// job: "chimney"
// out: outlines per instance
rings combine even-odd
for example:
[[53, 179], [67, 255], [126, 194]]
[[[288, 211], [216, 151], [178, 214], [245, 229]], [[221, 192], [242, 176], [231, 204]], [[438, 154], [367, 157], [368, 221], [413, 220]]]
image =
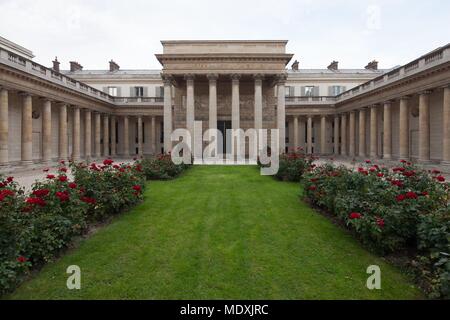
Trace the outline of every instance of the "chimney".
[[292, 65], [292, 70], [298, 71], [299, 69], [299, 62], [296, 60], [295, 60]]
[[378, 61], [374, 60], [370, 62], [365, 66], [365, 69], [372, 70], [378, 70]]
[[109, 63], [109, 68], [110, 72], [118, 71], [120, 68], [120, 66], [115, 62], [111, 59], [111, 61]]
[[52, 61], [53, 65], [53, 69], [54, 71], [59, 73], [60, 71], [60, 63], [57, 59], [57, 58], [56, 56], [54, 61]]
[[338, 70], [338, 61], [332, 61], [328, 67], [326, 67], [330, 70], [334, 71]]
[[70, 71], [73, 72], [80, 71], [84, 68], [79, 63], [74, 61], [70, 61]]

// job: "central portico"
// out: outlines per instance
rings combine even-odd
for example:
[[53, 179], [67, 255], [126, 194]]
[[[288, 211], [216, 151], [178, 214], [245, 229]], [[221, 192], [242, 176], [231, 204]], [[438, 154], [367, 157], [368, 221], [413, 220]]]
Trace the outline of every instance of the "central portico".
[[164, 150], [171, 150], [170, 135], [175, 128], [186, 128], [193, 133], [194, 120], [200, 120], [209, 127], [203, 126], [203, 132], [210, 128], [217, 129], [217, 123], [231, 122], [231, 129], [280, 129], [280, 150], [285, 150], [285, 97], [286, 65], [294, 55], [286, 53], [286, 40], [278, 40], [250, 41], [244, 40], [222, 41], [179, 40], [181, 41], [161, 41], [164, 53], [155, 55], [162, 65], [162, 77], [164, 81]]

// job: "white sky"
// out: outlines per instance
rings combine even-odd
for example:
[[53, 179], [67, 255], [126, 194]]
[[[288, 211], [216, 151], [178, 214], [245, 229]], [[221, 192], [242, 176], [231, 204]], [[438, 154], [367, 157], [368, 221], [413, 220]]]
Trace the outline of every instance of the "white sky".
[[324, 68], [333, 60], [339, 61], [341, 68], [362, 68], [374, 58], [380, 62], [379, 67], [386, 68], [406, 63], [425, 53], [450, 42], [450, 0], [385, 0], [333, 0], [219, 0], [111, 0], [107, 1], [93, 0], [54, 1], [46, 0], [0, 0], [0, 35], [33, 51], [36, 56], [35, 61], [50, 67], [52, 59], [57, 55], [63, 69], [68, 69], [68, 61], [73, 60], [80, 62], [87, 69], [108, 69], [108, 60], [113, 59], [124, 69], [159, 69], [160, 65], [153, 55], [162, 51], [160, 40], [179, 39], [284, 39], [289, 40], [287, 52], [295, 54], [294, 59], [300, 60], [300, 68]]

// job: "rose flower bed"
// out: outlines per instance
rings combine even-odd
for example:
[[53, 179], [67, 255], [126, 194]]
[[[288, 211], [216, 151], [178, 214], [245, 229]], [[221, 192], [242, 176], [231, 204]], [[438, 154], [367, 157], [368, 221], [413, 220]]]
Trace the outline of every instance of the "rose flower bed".
[[418, 256], [411, 262], [421, 274], [421, 283], [432, 297], [450, 298], [450, 224], [449, 185], [439, 171], [434, 170], [430, 173], [420, 170], [408, 162], [402, 160], [399, 166], [390, 170], [371, 163], [368, 159], [365, 165], [360, 167], [357, 171], [328, 164], [313, 168], [304, 176], [306, 197], [315, 205], [334, 215], [354, 232], [364, 244], [381, 253], [398, 253], [405, 249], [414, 249]]
[[118, 213], [142, 200], [142, 193], [145, 181], [141, 166], [137, 164], [125, 165], [115, 165], [112, 160], [106, 159], [102, 165], [92, 164], [88, 167], [82, 164], [70, 164], [74, 180], [70, 182], [66, 174], [67, 170], [62, 161], [58, 174], [47, 174], [45, 181], [33, 183], [32, 191], [27, 195], [14, 181], [12, 177], [0, 181], [0, 295], [13, 290], [22, 279], [33, 268], [37, 268], [56, 256], [73, 241], [74, 237], [82, 235], [88, 228], [89, 224], [103, 220], [109, 216]]
[[148, 180], [167, 180], [175, 178], [188, 168], [190, 166], [187, 164], [174, 164], [171, 158], [171, 154], [161, 154], [151, 158], [145, 158], [137, 162], [140, 164], [145, 175]]

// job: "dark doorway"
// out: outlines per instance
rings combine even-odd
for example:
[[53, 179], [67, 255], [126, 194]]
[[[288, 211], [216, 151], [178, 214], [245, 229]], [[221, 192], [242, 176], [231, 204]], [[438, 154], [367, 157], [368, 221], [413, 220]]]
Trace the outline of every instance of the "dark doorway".
[[221, 153], [226, 154], [226, 148], [228, 144], [230, 144], [228, 148], [230, 151], [231, 149], [231, 141], [228, 140], [226, 135], [227, 129], [232, 129], [232, 122], [230, 121], [225, 121], [219, 120], [221, 121], [217, 121], [217, 129], [221, 132], [223, 137], [222, 144], [219, 140], [218, 145], [218, 152]]

